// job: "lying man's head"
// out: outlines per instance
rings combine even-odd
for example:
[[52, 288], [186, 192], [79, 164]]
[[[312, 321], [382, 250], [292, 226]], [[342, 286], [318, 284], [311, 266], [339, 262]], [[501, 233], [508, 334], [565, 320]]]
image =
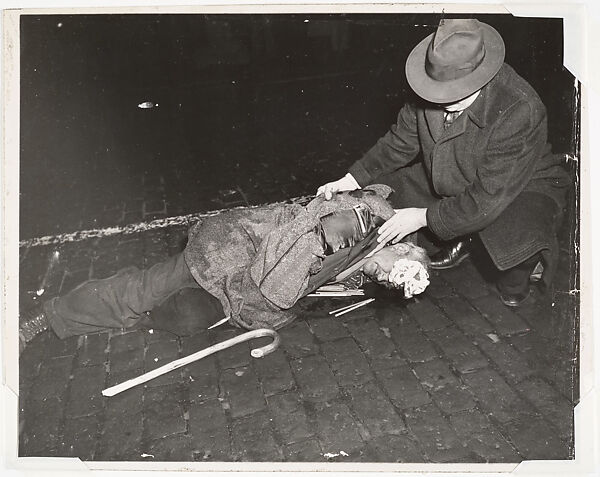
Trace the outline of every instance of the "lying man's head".
[[402, 288], [407, 298], [422, 292], [429, 283], [427, 271], [430, 263], [429, 257], [424, 249], [408, 242], [387, 246], [366, 260], [362, 267], [363, 273], [376, 282], [390, 288]]

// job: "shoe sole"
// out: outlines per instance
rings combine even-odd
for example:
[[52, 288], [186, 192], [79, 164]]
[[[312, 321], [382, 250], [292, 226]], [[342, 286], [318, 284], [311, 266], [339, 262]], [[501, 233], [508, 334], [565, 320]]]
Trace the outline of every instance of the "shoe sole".
[[436, 270], [443, 270], [450, 269], [454, 268], [458, 266], [466, 259], [470, 256], [470, 253], [467, 253], [459, 258], [454, 264], [446, 266], [438, 266], [430, 265], [430, 268]]

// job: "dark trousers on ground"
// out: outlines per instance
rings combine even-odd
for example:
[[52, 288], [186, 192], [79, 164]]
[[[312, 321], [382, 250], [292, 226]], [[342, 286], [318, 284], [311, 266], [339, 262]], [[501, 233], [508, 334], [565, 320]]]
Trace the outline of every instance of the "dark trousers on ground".
[[44, 309], [53, 330], [60, 338], [91, 333], [114, 328], [131, 328], [140, 324], [181, 334], [190, 334], [206, 327], [223, 317], [223, 310], [217, 299], [198, 286], [189, 270], [182, 254], [178, 254], [162, 262], [158, 263], [147, 269], [141, 270], [136, 267], [129, 267], [121, 270], [111, 277], [86, 281], [62, 297], [56, 297], [44, 303]]

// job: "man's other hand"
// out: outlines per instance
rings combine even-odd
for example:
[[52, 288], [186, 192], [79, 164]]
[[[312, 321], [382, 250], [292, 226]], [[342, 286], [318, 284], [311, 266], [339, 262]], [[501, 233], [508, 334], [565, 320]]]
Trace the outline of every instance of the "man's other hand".
[[323, 195], [326, 200], [330, 200], [333, 196], [335, 194], [342, 191], [350, 191], [360, 189], [360, 185], [356, 181], [352, 175], [348, 173], [345, 176], [338, 180], [333, 182], [330, 182], [318, 188], [316, 196]]
[[426, 216], [427, 208], [406, 208], [404, 209], [395, 209], [396, 213], [381, 226], [378, 232], [378, 242], [383, 243], [389, 243], [387, 242], [397, 243], [406, 236], [418, 230], [423, 227], [427, 226]]

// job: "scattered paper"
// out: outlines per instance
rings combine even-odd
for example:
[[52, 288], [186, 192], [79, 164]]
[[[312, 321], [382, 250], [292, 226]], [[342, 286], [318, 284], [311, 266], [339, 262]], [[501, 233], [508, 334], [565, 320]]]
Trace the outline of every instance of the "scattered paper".
[[496, 343], [500, 341], [499, 337], [495, 334], [493, 333], [489, 333], [485, 336], [488, 336], [492, 342]]
[[154, 458], [155, 456], [151, 454], [142, 453], [141, 456], [142, 457], [150, 457]]

